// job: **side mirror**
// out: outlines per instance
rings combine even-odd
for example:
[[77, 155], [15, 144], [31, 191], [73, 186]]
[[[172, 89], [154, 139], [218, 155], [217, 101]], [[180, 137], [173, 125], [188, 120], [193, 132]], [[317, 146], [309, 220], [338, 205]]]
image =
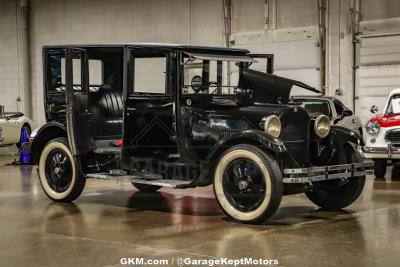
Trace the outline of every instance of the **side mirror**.
[[370, 112], [376, 114], [378, 113], [378, 107], [375, 105], [374, 105], [370, 108]]
[[240, 106], [248, 106], [254, 104], [255, 100], [255, 93], [253, 89], [247, 89], [237, 88], [236, 91], [236, 103]]
[[352, 116], [353, 114], [353, 112], [349, 109], [344, 109], [342, 113], [342, 116]]

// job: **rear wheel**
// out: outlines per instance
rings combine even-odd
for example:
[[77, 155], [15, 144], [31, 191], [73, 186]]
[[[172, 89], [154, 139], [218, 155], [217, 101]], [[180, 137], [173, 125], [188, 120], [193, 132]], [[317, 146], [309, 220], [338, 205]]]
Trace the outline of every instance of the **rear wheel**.
[[[306, 196], [315, 204], [322, 208], [332, 210], [339, 210], [344, 208], [353, 203], [360, 195], [364, 187], [365, 183], [365, 176], [358, 177], [353, 177], [349, 179], [343, 179], [345, 180], [337, 179], [328, 181], [320, 182], [314, 185], [313, 190], [306, 192]], [[362, 162], [361, 155], [354, 149], [348, 147], [347, 152], [347, 163], [351, 163]]]
[[263, 151], [252, 145], [243, 144], [232, 147], [225, 152], [220, 158], [215, 169], [214, 186], [214, 192], [217, 200], [221, 208], [230, 218], [243, 223], [260, 223], [271, 217], [275, 213], [279, 206], [281, 201], [283, 188], [282, 177], [278, 164], [273, 158]]
[[76, 199], [81, 193], [85, 185], [86, 179], [81, 170], [80, 165], [73, 156], [68, 145], [67, 139], [63, 138], [55, 138], [47, 143], [42, 151], [39, 163], [39, 176], [42, 187], [47, 196], [54, 201], [63, 202], [70, 202]]
[[374, 173], [376, 178], [380, 179], [384, 179], [386, 172], [387, 167], [387, 163], [386, 159], [375, 159], [374, 162]]

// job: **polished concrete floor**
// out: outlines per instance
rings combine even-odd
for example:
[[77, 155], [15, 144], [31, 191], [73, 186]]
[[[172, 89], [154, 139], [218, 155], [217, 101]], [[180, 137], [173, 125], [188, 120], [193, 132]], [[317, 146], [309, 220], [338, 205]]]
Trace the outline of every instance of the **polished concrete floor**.
[[263, 225], [244, 225], [231, 222], [223, 215], [214, 198], [211, 188], [180, 190], [165, 189], [155, 195], [138, 192], [131, 184], [112, 181], [89, 180], [82, 196], [73, 204], [52, 203], [42, 192], [35, 168], [24, 166], [1, 166], [13, 160], [8, 156], [0, 158], [0, 266], [119, 266], [121, 257], [143, 257], [147, 259], [169, 259], [186, 258], [205, 259], [221, 257], [236, 259], [243, 257], [277, 259], [280, 266], [400, 266], [400, 183], [375, 182], [369, 177], [362, 197], [343, 212], [332, 212], [320, 210], [302, 195], [285, 197], [279, 211], [273, 219]]

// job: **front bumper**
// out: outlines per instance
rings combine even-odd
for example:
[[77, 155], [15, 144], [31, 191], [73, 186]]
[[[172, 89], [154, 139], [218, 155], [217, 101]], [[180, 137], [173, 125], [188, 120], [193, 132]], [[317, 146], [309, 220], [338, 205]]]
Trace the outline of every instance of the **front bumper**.
[[398, 146], [392, 146], [394, 145], [390, 143], [389, 142], [387, 147], [372, 147], [364, 146], [366, 147], [361, 147], [360, 153], [361, 153], [363, 158], [373, 159], [374, 158], [396, 159], [400, 159], [400, 147]]
[[342, 179], [354, 177], [364, 176], [373, 173], [374, 163], [372, 162], [364, 162], [362, 163], [356, 163], [337, 165], [326, 166], [322, 166], [306, 168], [284, 169], [284, 174], [283, 183], [305, 183], [338, 179]]

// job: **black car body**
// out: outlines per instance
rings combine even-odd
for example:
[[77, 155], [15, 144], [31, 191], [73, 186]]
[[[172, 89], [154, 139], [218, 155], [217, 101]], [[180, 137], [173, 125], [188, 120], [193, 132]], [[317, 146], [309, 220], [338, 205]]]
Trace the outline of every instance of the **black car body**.
[[[303, 108], [290, 103], [289, 96], [292, 86], [316, 90], [300, 82], [253, 70], [255, 59], [247, 50], [179, 45], [151, 44], [133, 44], [129, 45], [84, 45], [48, 46], [43, 48], [44, 72], [44, 100], [47, 123], [31, 135], [31, 164], [38, 164], [42, 186], [49, 197], [57, 201], [72, 201], [81, 193], [86, 177], [124, 179], [131, 181], [138, 189], [152, 191], [164, 186], [179, 188], [214, 185], [217, 199], [222, 208], [230, 217], [243, 222], [259, 222], [271, 216], [279, 206], [282, 195], [305, 192], [315, 204], [328, 208], [341, 208], [352, 203], [361, 192], [370, 164], [361, 163], [356, 147], [362, 144], [362, 137], [348, 129], [329, 125], [329, 119], [322, 115], [312, 116]], [[258, 61], [264, 60], [263, 55], [257, 55]], [[270, 56], [265, 56], [266, 62], [271, 63]], [[267, 64], [266, 70], [272, 70], [271, 66]]]

